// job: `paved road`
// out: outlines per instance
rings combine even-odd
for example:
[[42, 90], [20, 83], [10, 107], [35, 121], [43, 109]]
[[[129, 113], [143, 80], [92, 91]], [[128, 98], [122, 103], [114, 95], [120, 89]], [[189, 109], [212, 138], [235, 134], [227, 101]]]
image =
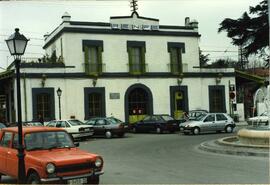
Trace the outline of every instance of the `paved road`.
[[[79, 148], [100, 154], [104, 157], [105, 163], [105, 173], [101, 178], [101, 183], [104, 184], [180, 184], [186, 183], [201, 184], [201, 183], [208, 184], [249, 184], [251, 183], [262, 184], [260, 183], [269, 184], [269, 158], [262, 158], [224, 155], [202, 152], [196, 148], [201, 142], [227, 136], [229, 134], [205, 134], [197, 136], [188, 136], [179, 134], [164, 134], [160, 135], [154, 134], [127, 134], [126, 138], [103, 139], [105, 138], [92, 139], [81, 143]], [[15, 183], [10, 179], [5, 177], [3, 183]]]

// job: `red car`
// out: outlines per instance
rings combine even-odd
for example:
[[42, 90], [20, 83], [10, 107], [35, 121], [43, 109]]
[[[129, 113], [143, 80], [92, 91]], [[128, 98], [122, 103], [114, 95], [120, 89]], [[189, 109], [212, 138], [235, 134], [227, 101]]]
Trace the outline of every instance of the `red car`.
[[[103, 174], [103, 160], [101, 156], [91, 153], [83, 151], [76, 147], [79, 144], [74, 144], [68, 133], [63, 129], [59, 128], [39, 127], [23, 127], [23, 142], [25, 149], [25, 160], [26, 182], [31, 184], [46, 183], [71, 183], [76, 184], [80, 183], [95, 184], [99, 184], [99, 176]], [[7, 128], [3, 128], [0, 132], [0, 182], [1, 180], [1, 175], [7, 175], [16, 178], [18, 177], [18, 159], [17, 155], [18, 141], [18, 129], [15, 127], [11, 127]]]

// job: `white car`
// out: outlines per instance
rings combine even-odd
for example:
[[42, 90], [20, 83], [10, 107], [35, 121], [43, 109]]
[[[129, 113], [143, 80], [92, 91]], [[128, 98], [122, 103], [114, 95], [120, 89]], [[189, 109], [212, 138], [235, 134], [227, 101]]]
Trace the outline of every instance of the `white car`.
[[93, 126], [89, 125], [86, 125], [82, 122], [78, 120], [74, 119], [71, 119], [67, 120], [58, 120], [50, 121], [46, 126], [50, 127], [54, 127], [63, 128], [71, 135], [73, 139], [79, 139], [93, 136], [94, 132]]
[[258, 116], [249, 118], [247, 121], [249, 125], [258, 125], [263, 124], [268, 125], [268, 118], [269, 120], [268, 116], [268, 112], [267, 111]]
[[231, 133], [235, 127], [236, 126], [233, 120], [228, 114], [224, 113], [206, 113], [208, 114], [203, 114], [195, 119], [196, 120], [185, 122], [182, 126], [181, 124], [180, 130], [184, 132], [184, 134], [188, 134], [191, 133], [195, 135], [196, 135], [202, 132], [219, 132], [224, 131], [228, 133]]

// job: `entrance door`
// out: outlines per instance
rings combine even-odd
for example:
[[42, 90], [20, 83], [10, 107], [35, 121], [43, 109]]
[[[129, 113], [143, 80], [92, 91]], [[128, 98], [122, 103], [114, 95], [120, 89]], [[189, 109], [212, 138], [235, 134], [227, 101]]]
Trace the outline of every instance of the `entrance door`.
[[177, 120], [183, 118], [183, 114], [184, 112], [188, 112], [188, 100], [187, 87], [185, 86], [172, 86], [174, 87], [170, 87], [171, 103], [171, 113], [172, 117], [173, 117]]
[[137, 88], [130, 92], [130, 93], [128, 97], [128, 101], [129, 117], [129, 123], [133, 123], [143, 119], [148, 113], [148, 106], [149, 100], [147, 92], [143, 89], [141, 88]]

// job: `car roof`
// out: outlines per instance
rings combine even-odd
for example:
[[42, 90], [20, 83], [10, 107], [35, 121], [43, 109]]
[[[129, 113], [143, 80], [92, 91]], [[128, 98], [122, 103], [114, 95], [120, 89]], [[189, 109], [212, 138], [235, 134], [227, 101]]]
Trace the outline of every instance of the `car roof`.
[[[23, 130], [24, 135], [26, 133], [38, 132], [49, 131], [65, 131], [65, 130], [61, 128], [51, 127], [45, 127], [41, 126], [43, 127], [23, 127], [22, 132]], [[8, 128], [4, 128], [0, 131], [8, 131], [18, 133], [18, 127], [6, 127]]]
[[55, 121], [69, 121], [76, 120], [81, 121], [78, 119], [63, 119], [59, 120], [52, 120], [48, 122]]

